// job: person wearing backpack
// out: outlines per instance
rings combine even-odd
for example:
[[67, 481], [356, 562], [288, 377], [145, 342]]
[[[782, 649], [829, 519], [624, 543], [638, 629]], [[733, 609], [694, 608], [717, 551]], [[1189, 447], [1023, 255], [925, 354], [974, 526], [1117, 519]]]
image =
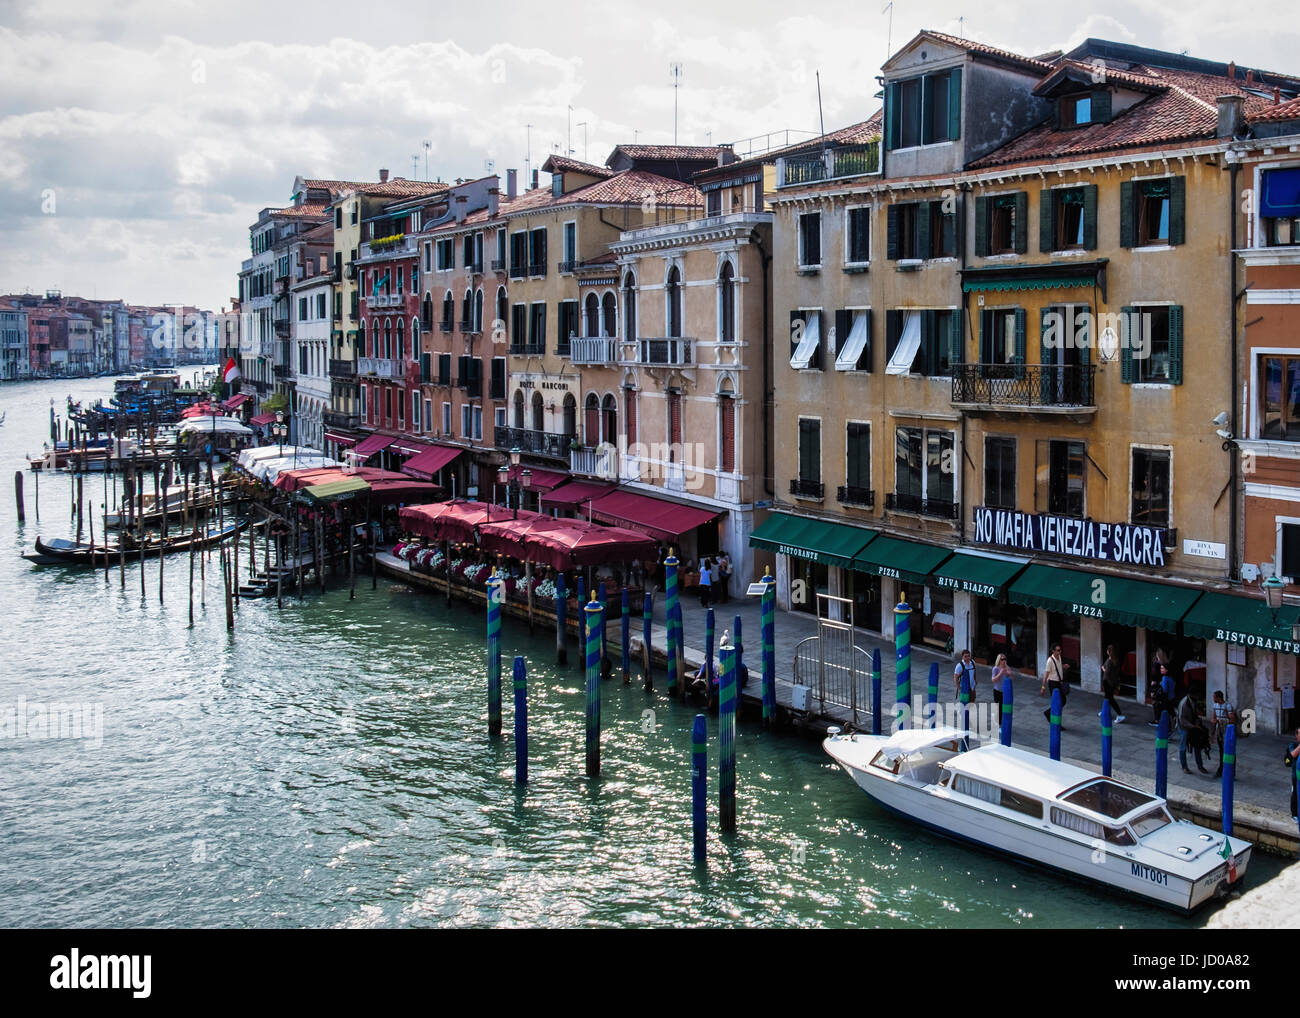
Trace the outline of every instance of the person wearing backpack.
[[[1065, 672], [1066, 666], [1062, 658], [1062, 649], [1060, 644], [1055, 644], [1047, 660], [1040, 689], [1040, 694], [1050, 697], [1052, 690], [1060, 690], [1062, 713], [1062, 720], [1068, 692], [1068, 685], [1065, 680]], [[1051, 712], [1050, 704], [1048, 708], [1043, 711], [1044, 715], [1050, 722]]]
[[1202, 763], [1202, 753], [1208, 751], [1208, 732], [1205, 728], [1193, 697], [1189, 691], [1180, 702], [1177, 711], [1181, 731], [1179, 749], [1179, 759], [1184, 773], [1191, 773], [1187, 763], [1187, 752], [1190, 747], [1194, 751], [1197, 769], [1202, 773], [1209, 773]]

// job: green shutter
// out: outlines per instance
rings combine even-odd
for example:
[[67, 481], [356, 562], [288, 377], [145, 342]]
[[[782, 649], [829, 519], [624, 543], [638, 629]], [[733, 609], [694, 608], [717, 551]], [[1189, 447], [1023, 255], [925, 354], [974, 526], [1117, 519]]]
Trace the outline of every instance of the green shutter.
[[1172, 384], [1183, 384], [1183, 306], [1170, 306], [1169, 311], [1169, 379]]
[[1023, 379], [1026, 375], [1026, 312], [1022, 307], [1014, 310], [1014, 328], [1015, 360], [1016, 366], [1015, 377]]
[[899, 207], [895, 205], [889, 205], [886, 210], [887, 214], [887, 260], [897, 260], [899, 256], [898, 249], [898, 217]]
[[1094, 184], [1087, 184], [1082, 187], [1084, 202], [1083, 216], [1084, 220], [1084, 248], [1088, 250], [1095, 250], [1097, 246], [1097, 215], [1098, 187]]
[[1014, 195], [1013, 247], [1016, 253], [1023, 254], [1027, 252], [1027, 192], [1021, 191]]
[[975, 207], [975, 254], [980, 257], [986, 257], [988, 253], [988, 217], [989, 199], [985, 196], [977, 196]]
[[900, 103], [900, 83], [892, 82], [886, 86], [885, 99], [885, 130], [886, 150], [892, 150], [899, 147], [900, 131], [899, 111]]
[[1186, 179], [1183, 175], [1171, 178], [1169, 244], [1178, 245], [1185, 243], [1185, 191]]
[[917, 205], [914, 219], [916, 232], [915, 257], [921, 259], [927, 259], [931, 257], [931, 212], [930, 203], [922, 202]]
[[1048, 347], [1045, 339], [1048, 328], [1048, 316], [1054, 314], [1058, 314], [1062, 309], [1050, 305], [1042, 308], [1040, 312], [1040, 357], [1039, 362], [1043, 367], [1040, 377], [1040, 397], [1045, 405], [1049, 403], [1052, 390], [1051, 381], [1055, 373], [1048, 369], [1058, 363], [1054, 350]]
[[963, 309], [957, 308], [950, 317], [950, 361], [954, 366], [964, 362], [963, 339], [964, 335], [963, 324]]
[[920, 136], [921, 145], [929, 144], [935, 141], [933, 120], [931, 108], [931, 94], [933, 87], [933, 77], [925, 74], [920, 80], [921, 129]]
[[1093, 92], [1091, 96], [1091, 123], [1108, 123], [1112, 117], [1112, 95], [1109, 90], [1102, 89]]
[[1136, 312], [1136, 308], [1132, 306], [1124, 306], [1121, 310], [1124, 317], [1120, 338], [1121, 382], [1127, 384], [1132, 384], [1136, 379], [1135, 366], [1132, 353], [1132, 348], [1129, 342], [1125, 342], [1128, 325], [1132, 320], [1132, 316]]
[[960, 67], [951, 69], [950, 74], [948, 105], [948, 117], [947, 136], [949, 140], [958, 140], [961, 135], [961, 91], [962, 69]]
[[1040, 252], [1045, 254], [1055, 250], [1054, 239], [1055, 212], [1054, 197], [1054, 190], [1044, 187], [1040, 192], [1039, 219], [1040, 235], [1039, 244]]
[[1135, 185], [1133, 181], [1123, 181], [1121, 185], [1121, 209], [1120, 242], [1121, 247], [1130, 248], [1135, 247]]

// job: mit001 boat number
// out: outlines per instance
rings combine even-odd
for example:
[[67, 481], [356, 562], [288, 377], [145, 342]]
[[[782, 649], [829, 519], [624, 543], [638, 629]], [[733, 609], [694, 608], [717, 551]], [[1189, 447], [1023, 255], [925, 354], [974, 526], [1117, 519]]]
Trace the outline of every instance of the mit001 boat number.
[[1072, 612], [1077, 615], [1101, 618], [1103, 617], [1101, 609], [1093, 605], [1088, 605], [1072, 604]]
[[1168, 874], [1153, 868], [1134, 862], [1131, 865], [1131, 875], [1144, 878], [1152, 882], [1168, 886]]

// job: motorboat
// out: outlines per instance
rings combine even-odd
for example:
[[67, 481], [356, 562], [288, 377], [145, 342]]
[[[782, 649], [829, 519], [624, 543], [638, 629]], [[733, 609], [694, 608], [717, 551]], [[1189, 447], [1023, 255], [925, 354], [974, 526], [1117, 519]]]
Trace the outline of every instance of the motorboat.
[[995, 744], [981, 745], [971, 733], [954, 727], [903, 729], [889, 736], [842, 732], [832, 727], [822, 747], [878, 805], [947, 837], [972, 843], [1034, 865], [1097, 884], [1119, 893], [1188, 912], [1234, 889], [1244, 879], [1253, 845], [1172, 817], [1165, 799], [1094, 772], [1017, 748]]

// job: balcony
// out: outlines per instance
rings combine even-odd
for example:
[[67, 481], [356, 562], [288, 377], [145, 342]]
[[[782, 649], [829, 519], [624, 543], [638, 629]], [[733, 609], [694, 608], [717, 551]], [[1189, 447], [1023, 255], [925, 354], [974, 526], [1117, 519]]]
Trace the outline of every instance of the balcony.
[[362, 243], [360, 250], [360, 258], [364, 259], [380, 255], [387, 256], [416, 253], [416, 239], [413, 235], [398, 234], [388, 237], [374, 239]]
[[569, 274], [573, 273], [576, 265], [576, 260], [565, 260], [557, 263], [558, 272]]
[[348, 261], [344, 267], [344, 275], [347, 280], [355, 280], [358, 272], [354, 261]]
[[958, 504], [952, 501], [927, 499], [912, 495], [891, 492], [886, 494], [885, 507], [887, 511], [901, 511], [934, 518], [956, 521], [958, 517]]
[[481, 275], [483, 272], [483, 264], [482, 259], [478, 260], [466, 262], [465, 268], [470, 275]]
[[462, 320], [460, 323], [460, 330], [462, 334], [470, 334], [481, 333], [481, 326], [470, 320]]
[[399, 380], [403, 377], [402, 365], [400, 361], [394, 359], [365, 357], [359, 357], [357, 363], [357, 372], [359, 376]]
[[406, 295], [400, 293], [386, 294], [381, 293], [377, 295], [367, 295], [363, 298], [368, 304], [369, 308], [390, 308], [402, 306]]
[[290, 325], [290, 319], [286, 316], [282, 316], [273, 318], [272, 323], [276, 332], [288, 332]]
[[358, 415], [325, 410], [322, 414], [322, 422], [326, 428], [348, 430], [357, 428], [360, 424], [360, 419]]
[[499, 273], [504, 272], [506, 268], [506, 264], [504, 259], [493, 259], [491, 262], [491, 270], [495, 273]]
[[544, 455], [557, 459], [567, 461], [569, 455], [572, 436], [512, 427], [496, 426], [494, 430], [494, 443], [498, 449], [512, 449], [516, 447], [523, 452]]
[[351, 359], [346, 360], [340, 359], [329, 359], [329, 376], [332, 378], [355, 378], [357, 367], [356, 361]]
[[826, 180], [839, 179], [878, 173], [880, 169], [880, 153], [878, 140], [866, 144], [841, 146], [826, 149], [822, 152], [777, 159], [778, 188]]
[[655, 366], [693, 366], [693, 338], [665, 337], [662, 338], [644, 338], [636, 341], [632, 360], [621, 359], [619, 363], [628, 363]]
[[545, 262], [530, 263], [528, 275], [532, 276], [543, 277], [547, 275], [547, 266]]
[[610, 338], [598, 337], [570, 337], [568, 347], [568, 356], [572, 363], [592, 365], [615, 364], [617, 360], [616, 341]]
[[527, 266], [523, 264], [512, 264], [509, 273], [511, 279], [525, 278], [527, 274]]
[[438, 330], [443, 333], [451, 333], [454, 328], [454, 321], [450, 320], [442, 320], [438, 322]]
[[954, 365], [952, 379], [952, 403], [954, 407], [970, 411], [1065, 413], [1094, 413], [1096, 409], [1094, 386], [1096, 366], [1062, 366], [983, 364]]
[[821, 501], [824, 497], [824, 486], [822, 482], [800, 479], [792, 479], [790, 483], [790, 494], [796, 497]]
[[273, 376], [278, 379], [288, 378], [292, 375], [292, 370], [288, 365], [280, 364], [275, 364], [273, 367]]
[[837, 501], [842, 504], [853, 506], [875, 507], [875, 495], [874, 490], [855, 486], [838, 486], [837, 493]]
[[613, 480], [617, 479], [618, 453], [611, 445], [598, 448], [589, 448], [569, 449], [570, 471], [573, 473]]
[[508, 348], [508, 354], [514, 356], [526, 356], [535, 355], [540, 356], [545, 353], [544, 345], [539, 343], [522, 343], [518, 344], [512, 343]]

